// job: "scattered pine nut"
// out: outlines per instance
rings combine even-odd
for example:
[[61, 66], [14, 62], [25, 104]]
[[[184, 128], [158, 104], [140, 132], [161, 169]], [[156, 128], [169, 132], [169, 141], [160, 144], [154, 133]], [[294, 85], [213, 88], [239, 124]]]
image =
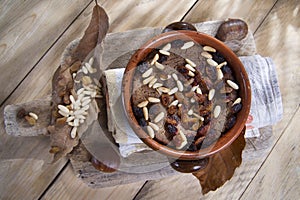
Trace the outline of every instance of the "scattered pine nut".
[[162, 87], [164, 85], [161, 83], [156, 83], [153, 85], [153, 89], [155, 89], [159, 87]]
[[224, 65], [227, 65], [227, 62], [225, 61], [216, 66], [217, 69], [221, 69]]
[[145, 120], [147, 121], [149, 118], [148, 108], [147, 107], [143, 107], [143, 112]]
[[183, 89], [183, 85], [181, 81], [179, 80], [176, 81], [177, 85], [179, 91], [182, 92], [184, 88]]
[[159, 126], [154, 123], [150, 122], [148, 124], [154, 129], [152, 130], [159, 131], [160, 127], [159, 129]]
[[156, 78], [152, 75], [152, 76], [149, 77], [143, 80], [143, 84], [146, 85], [152, 81], [152, 79]]
[[65, 113], [69, 114], [70, 113], [69, 109], [65, 106], [61, 105], [58, 105], [58, 109]]
[[196, 68], [193, 68], [190, 64], [186, 64], [185, 67], [189, 70], [193, 72], [197, 71], [194, 69]]
[[149, 102], [146, 100], [141, 102], [136, 106], [140, 108], [147, 106]]
[[190, 41], [190, 42], [183, 43], [185, 44], [180, 48], [183, 50], [190, 48], [193, 46], [194, 46], [194, 42]]
[[207, 63], [212, 66], [214, 67], [218, 66], [218, 63], [212, 59], [207, 59]]
[[186, 58], [185, 61], [191, 66], [195, 68], [196, 66], [196, 64], [192, 61], [190, 59]]
[[170, 89], [165, 87], [161, 87], [157, 88], [160, 92], [165, 93], [169, 93], [170, 91]]
[[178, 82], [178, 78], [177, 74], [173, 73], [172, 76], [176, 82], [177, 80]]
[[172, 95], [176, 93], [178, 91], [178, 87], [175, 87], [169, 91], [168, 94], [168, 95]]
[[155, 123], [157, 123], [162, 120], [164, 116], [164, 112], [161, 112], [155, 117], [154, 122]]
[[216, 49], [210, 46], [204, 46], [203, 49], [204, 51], [211, 52], [216, 52]]
[[165, 45], [162, 49], [162, 50], [169, 51], [171, 48], [171, 44], [169, 43]]
[[163, 70], [165, 69], [165, 66], [163, 64], [156, 62], [155, 61], [155, 65], [158, 69]]
[[202, 94], [202, 92], [199, 86], [196, 90], [196, 93], [201, 94]]
[[152, 103], [159, 103], [160, 101], [160, 99], [158, 98], [152, 97], [148, 97], [148, 101]]
[[152, 127], [149, 125], [147, 127], [147, 131], [150, 137], [153, 138], [155, 137], [154, 131]]
[[153, 68], [148, 69], [147, 71], [142, 74], [142, 77], [145, 78], [149, 77], [152, 73], [153, 72]]
[[215, 94], [215, 89], [211, 89], [210, 91], [209, 89], [208, 100], [212, 100]]
[[218, 68], [217, 68], [216, 72], [217, 70], [217, 78], [218, 80], [222, 80], [224, 76], [222, 70]]
[[151, 63], [149, 64], [154, 65], [156, 63], [159, 58], [159, 54], [156, 54], [153, 59]]
[[76, 136], [77, 134], [77, 127], [73, 127], [70, 135], [73, 140]]
[[189, 71], [188, 74], [190, 77], [194, 77], [196, 75], [191, 71]]
[[156, 83], [157, 79], [158, 78], [153, 78], [149, 83], [149, 85], [148, 85], [150, 88]]
[[38, 115], [32, 112], [28, 112], [30, 113], [28, 115], [32, 117], [33, 119], [38, 120]]
[[163, 49], [159, 50], [159, 51], [161, 54], [169, 56], [170, 54], [171, 53], [165, 50], [161, 50]]
[[234, 89], [237, 90], [239, 89], [239, 86], [234, 82], [230, 80], [227, 80], [227, 84]]
[[211, 54], [205, 51], [204, 50], [201, 54], [202, 56], [208, 59], [212, 59], [213, 58]]
[[221, 111], [221, 107], [218, 105], [217, 105], [214, 110], [214, 118], [217, 118], [219, 115]]
[[242, 103], [241, 102], [241, 98], [240, 97], [238, 98], [233, 102], [232, 106], [236, 104]]

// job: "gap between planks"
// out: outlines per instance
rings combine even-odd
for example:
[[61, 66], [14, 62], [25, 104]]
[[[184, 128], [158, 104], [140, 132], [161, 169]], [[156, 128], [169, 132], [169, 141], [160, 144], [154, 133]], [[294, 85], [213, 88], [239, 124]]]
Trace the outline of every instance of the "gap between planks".
[[54, 185], [56, 181], [61, 175], [70, 163], [70, 160], [67, 160], [67, 161], [58, 173], [50, 183], [45, 189], [39, 197], [38, 200], [41, 200], [48, 191], [52, 186], [53, 185]]
[[5, 99], [1, 102], [0, 107], [4, 106], [6, 101], [11, 97], [11, 96], [23, 82], [28, 76], [35, 68], [46, 55], [50, 50], [58, 41], [65, 33], [78, 18], [87, 8], [93, 1], [94, 0], [91, 0], [71, 22], [63, 31], [54, 41], [49, 47], [42, 55], [38, 60], [32, 67], [28, 72], [21, 80], [16, 86]]
[[195, 2], [190, 8], [184, 15], [180, 20], [182, 22], [190, 12], [192, 9], [193, 11], [193, 9], [199, 1], [200, 0], [195, 1]]
[[276, 4], [277, 4], [279, 0], [276, 0], [276, 1], [271, 8], [266, 14], [262, 21], [261, 22], [254, 31], [253, 33], [254, 37], [256, 33], [261, 26], [265, 21], [271, 12], [274, 8]]
[[274, 149], [282, 137], [283, 135], [289, 127], [292, 122], [296, 116], [297, 112], [299, 111], [300, 105], [299, 103], [298, 106], [296, 110], [295, 111], [287, 124], [284, 128], [277, 140], [275, 142], [273, 146], [270, 150], [268, 154], [261, 164], [260, 166], [254, 175], [251, 180], [247, 185], [244, 190], [241, 194], [240, 198], [238, 199], [242, 198], [245, 193], [249, 187], [252, 183], [252, 182], [255, 178], [259, 172], [260, 170], [263, 166], [272, 153]]

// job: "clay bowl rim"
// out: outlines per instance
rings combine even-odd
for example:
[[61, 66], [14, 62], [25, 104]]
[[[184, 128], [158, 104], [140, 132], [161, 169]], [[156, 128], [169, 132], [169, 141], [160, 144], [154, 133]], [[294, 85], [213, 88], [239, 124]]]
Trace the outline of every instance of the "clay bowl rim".
[[[173, 31], [164, 33], [163, 33], [154, 37], [147, 42], [139, 49], [135, 52], [129, 61], [125, 69], [122, 84], [122, 95], [123, 105], [129, 123], [138, 137], [147, 145], [154, 150], [159, 152], [167, 156], [183, 160], [198, 160], [212, 155], [229, 146], [239, 135], [243, 129], [250, 111], [251, 99], [251, 92], [250, 83], [245, 68], [237, 56], [222, 42], [213, 37], [203, 33], [192, 31]], [[236, 124], [213, 144], [206, 148], [195, 151], [190, 151], [178, 150], [168, 147], [165, 145], [161, 144], [150, 137], [139, 125], [133, 113], [130, 101], [131, 97], [132, 83], [132, 79], [135, 69], [140, 61], [155, 48], [174, 40], [181, 39], [188, 41], [192, 39], [202, 45], [206, 45], [214, 47], [218, 51], [225, 57], [226, 61], [230, 64], [235, 77], [240, 87], [239, 92], [242, 102], [243, 107], [237, 115], [237, 119]]]

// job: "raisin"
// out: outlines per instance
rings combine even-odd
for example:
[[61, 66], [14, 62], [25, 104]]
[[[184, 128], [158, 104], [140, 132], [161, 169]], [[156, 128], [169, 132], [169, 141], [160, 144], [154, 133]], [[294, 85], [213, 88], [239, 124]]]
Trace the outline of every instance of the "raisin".
[[166, 131], [172, 135], [174, 136], [175, 135], [179, 132], [178, 131], [177, 127], [171, 124], [166, 124]]
[[190, 145], [187, 150], [190, 151], [197, 151], [198, 150], [196, 145], [193, 143], [191, 144]]
[[197, 137], [201, 137], [206, 135], [208, 130], [210, 126], [210, 124], [206, 124], [208, 125], [201, 126], [197, 131]]
[[202, 117], [204, 117], [204, 122], [202, 123], [207, 124], [211, 121], [211, 114], [210, 113], [208, 114]]
[[232, 70], [231, 69], [228, 65], [224, 65], [221, 69], [224, 74], [232, 74]]
[[226, 122], [225, 126], [226, 130], [228, 130], [232, 128], [236, 122], [236, 117], [233, 115], [229, 117]]
[[221, 63], [225, 61], [226, 61], [222, 54], [220, 52], [216, 52], [212, 54], [213, 58], [213, 60], [217, 62], [217, 63]]
[[242, 108], [242, 104], [240, 103], [233, 105], [231, 109], [231, 112], [234, 114], [238, 113], [241, 109]]
[[197, 101], [201, 104], [205, 102], [207, 100], [207, 96], [203, 94], [199, 94], [197, 92], [195, 97], [194, 97], [196, 101]]
[[184, 75], [185, 74], [187, 74], [189, 70], [185, 67], [183, 66], [178, 66], [177, 69], [178, 72]]
[[17, 113], [17, 118], [21, 119], [25, 117], [27, 114], [27, 113], [24, 108], [21, 108]]
[[140, 126], [144, 126], [143, 127], [147, 125], [147, 124], [146, 120], [142, 117], [143, 118], [138, 118], [138, 122]]
[[172, 115], [176, 113], [177, 111], [177, 107], [175, 106], [170, 106], [168, 109], [168, 114]]
[[161, 104], [165, 107], [167, 107], [168, 106], [170, 102], [169, 103], [170, 99], [170, 96], [167, 94], [162, 94], [161, 97]]
[[177, 115], [170, 115], [172, 116], [168, 116], [166, 119], [166, 123], [174, 126], [177, 126], [180, 119]]
[[137, 70], [141, 73], [143, 73], [149, 69], [148, 63], [146, 62], [140, 62], [137, 67]]
[[136, 118], [140, 118], [144, 117], [144, 115], [142, 109], [138, 107], [134, 106], [133, 107], [133, 112]]
[[161, 54], [159, 56], [159, 60], [158, 58], [157, 62], [162, 63], [167, 60], [168, 56]]

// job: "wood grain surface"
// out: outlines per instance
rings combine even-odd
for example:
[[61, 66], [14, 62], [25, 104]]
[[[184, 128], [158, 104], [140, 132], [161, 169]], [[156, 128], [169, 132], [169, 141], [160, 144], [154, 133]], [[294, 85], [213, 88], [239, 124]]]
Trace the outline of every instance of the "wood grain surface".
[[0, 68], [2, 72], [0, 75], [0, 85], [6, 85], [6, 87], [0, 87], [0, 103], [1, 104], [22, 80], [39, 61], [41, 58], [80, 13], [88, 4], [91, 0], [86, 0], [82, 1], [78, 0], [74, 1], [47, 1], [32, 0], [22, 3], [19, 1], [1, 1], [0, 12], [0, 63]]
[[[115, 1], [103, 0], [98, 2], [103, 5], [110, 17], [111, 28], [109, 32], [119, 32], [137, 28], [165, 26], [171, 22], [179, 20], [186, 16], [183, 20], [194, 23], [210, 20], [224, 19], [230, 17], [245, 18], [254, 34], [258, 53], [264, 56], [269, 56], [274, 60], [281, 90], [284, 109], [284, 114], [281, 122], [270, 128], [265, 128], [261, 137], [265, 137], [263, 145], [259, 142], [261, 138], [257, 138], [246, 143], [253, 148], [243, 153], [248, 159], [243, 160], [242, 164], [237, 170], [233, 178], [221, 188], [203, 197], [197, 180], [192, 176], [185, 174], [157, 180], [99, 189], [91, 189], [75, 176], [70, 164], [65, 159], [53, 165], [49, 163], [51, 159], [48, 153], [49, 142], [48, 138], [42, 137], [21, 138], [9, 136], [5, 133], [2, 114], [0, 118], [0, 199], [151, 199], [284, 199], [300, 199], [299, 169], [300, 165], [298, 127], [300, 120], [299, 112], [300, 74], [299, 66], [300, 58], [299, 12], [300, 8], [298, 0], [268, 0], [264, 1], [238, 0], [211, 1], [207, 0], [192, 1], [152, 0], [143, 0]], [[29, 101], [41, 98], [49, 93], [51, 88], [50, 80], [59, 63], [62, 52], [68, 43], [81, 36], [88, 23], [91, 14], [92, 4], [86, 7], [91, 1], [39, 1], [35, 0], [21, 1], [14, 1], [2, 0], [0, 7], [0, 68], [2, 72], [0, 76], [0, 101], [2, 105], [0, 111], [2, 113], [5, 105]]]

